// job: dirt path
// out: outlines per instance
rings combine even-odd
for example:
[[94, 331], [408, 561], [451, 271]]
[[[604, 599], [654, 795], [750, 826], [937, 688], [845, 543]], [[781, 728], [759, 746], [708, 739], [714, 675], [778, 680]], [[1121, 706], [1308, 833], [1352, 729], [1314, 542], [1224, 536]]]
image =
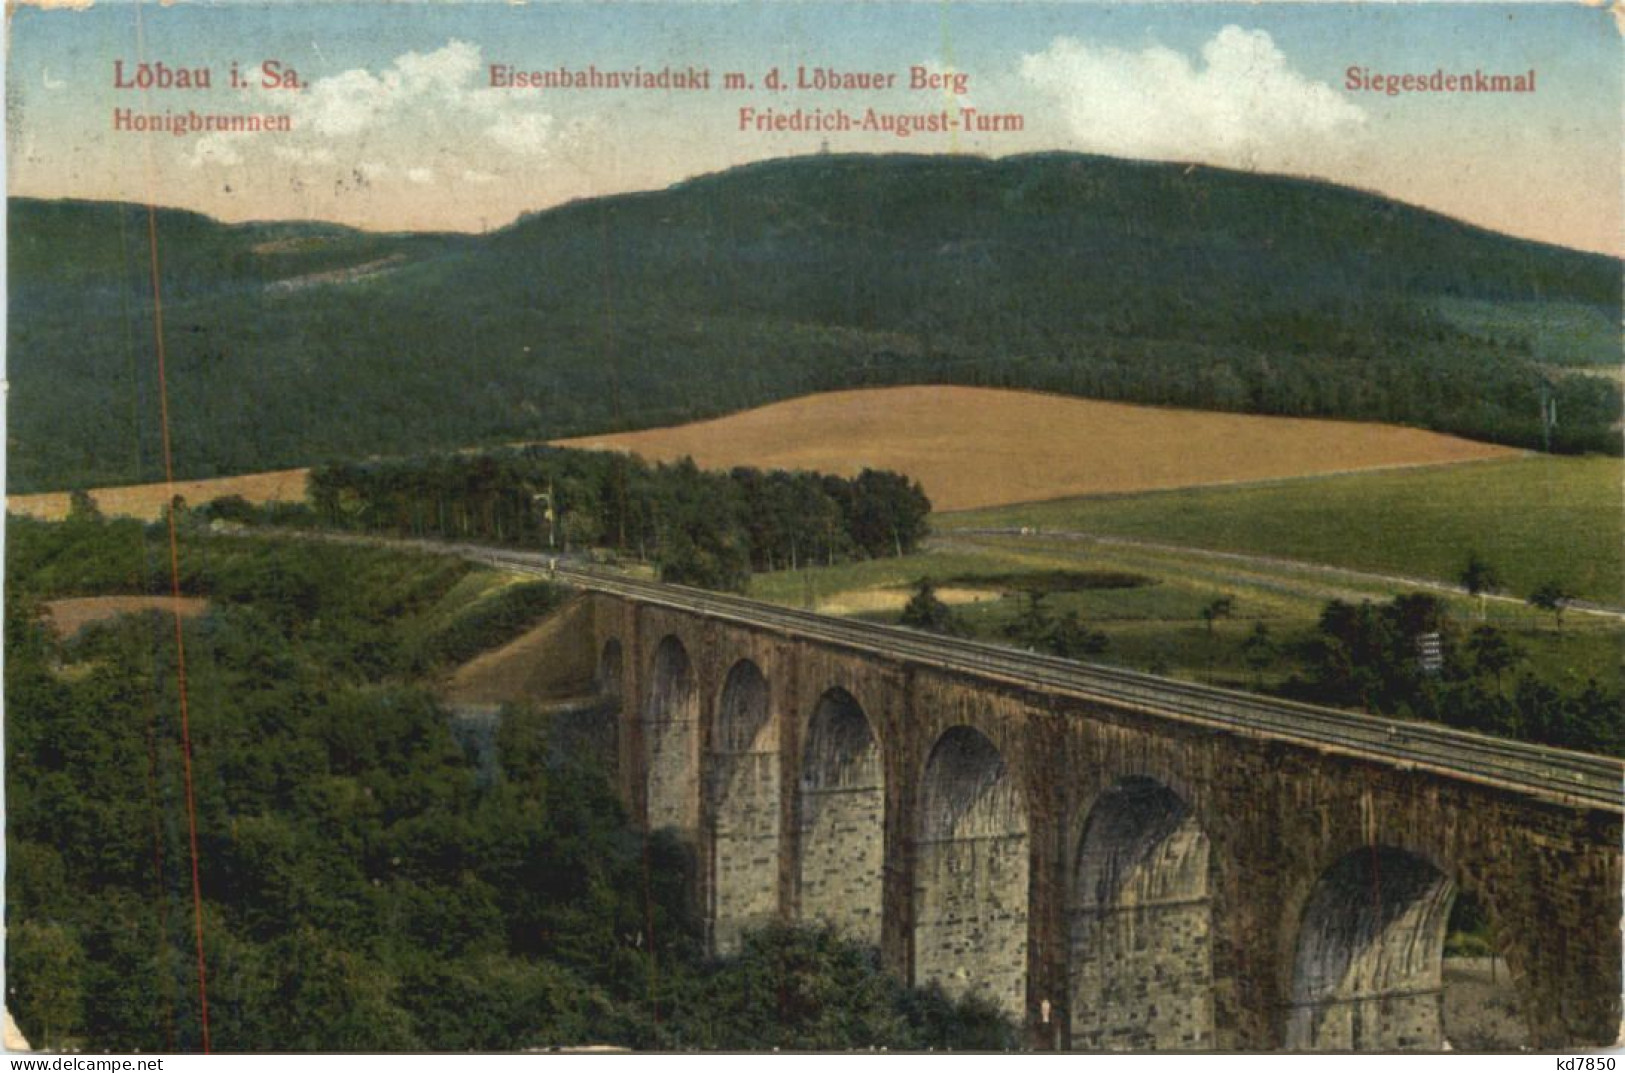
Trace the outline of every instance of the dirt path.
[[[1224, 551], [1070, 530], [1045, 529], [989, 528], [954, 530], [953, 537], [1008, 537], [1067, 541], [1121, 547], [1231, 563], [1254, 568], [1293, 572], [1354, 583], [1423, 590], [1461, 597], [1470, 596], [1461, 586], [1421, 577], [1365, 571], [1279, 557]], [[1566, 613], [1598, 616], [1625, 621], [1625, 608], [1585, 601], [1574, 601], [1567, 606]], [[1487, 595], [1484, 599], [1507, 604], [1524, 604], [1523, 600], [1509, 595]], [[952, 536], [933, 539], [935, 546], [951, 546]]]
[[200, 598], [164, 596], [125, 595], [114, 596], [65, 598], [49, 601], [44, 605], [48, 619], [58, 634], [64, 638], [72, 637], [85, 627], [123, 614], [156, 611], [171, 613], [178, 611], [183, 618], [194, 618], [208, 610], [208, 600]]

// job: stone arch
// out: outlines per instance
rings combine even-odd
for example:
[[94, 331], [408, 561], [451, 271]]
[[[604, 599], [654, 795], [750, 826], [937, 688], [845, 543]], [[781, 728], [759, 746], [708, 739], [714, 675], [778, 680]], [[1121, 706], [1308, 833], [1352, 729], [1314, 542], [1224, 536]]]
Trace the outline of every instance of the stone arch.
[[801, 920], [827, 924], [847, 938], [878, 946], [881, 938], [883, 900], [885, 777], [880, 747], [871, 723], [858, 701], [842, 687], [833, 687], [821, 695], [807, 726], [796, 805], [800, 858], [797, 876]]
[[611, 638], [603, 645], [594, 678], [595, 690], [603, 696], [617, 700], [621, 697], [623, 689], [623, 648], [618, 638]]
[[1493, 906], [1467, 881], [1459, 881], [1446, 929], [1446, 940], [1441, 972], [1441, 1036], [1453, 1050], [1507, 1053], [1534, 1048], [1523, 1010], [1524, 996], [1519, 993]]
[[699, 695], [695, 670], [683, 644], [670, 634], [659, 642], [652, 663], [647, 694], [641, 720], [644, 760], [647, 826], [651, 830], [675, 828], [692, 838], [699, 828]]
[[1019, 1021], [1025, 1005], [1030, 864], [1027, 814], [1023, 794], [999, 749], [981, 731], [958, 725], [941, 734], [930, 752], [920, 790], [914, 900], [914, 958], [916, 983], [938, 983], [951, 995], [982, 994]]
[[725, 953], [737, 949], [743, 931], [770, 923], [777, 915], [780, 838], [780, 800], [778, 738], [768, 681], [757, 664], [748, 659], [735, 662], [724, 681], [707, 753], [707, 809], [711, 830], [710, 913], [713, 949]]
[[1136, 776], [1118, 781], [1095, 800], [1082, 827], [1073, 864], [1069, 908], [1069, 974], [1072, 1045], [1080, 1050], [1207, 1050], [1214, 1045], [1211, 848], [1206, 832], [1185, 800], [1157, 780]]
[[1456, 885], [1440, 868], [1417, 854], [1386, 846], [1370, 846], [1347, 853], [1324, 871], [1310, 893], [1299, 920], [1285, 1037], [1286, 1047], [1296, 1050], [1435, 1050], [1441, 1048], [1441, 968], [1444, 940]]

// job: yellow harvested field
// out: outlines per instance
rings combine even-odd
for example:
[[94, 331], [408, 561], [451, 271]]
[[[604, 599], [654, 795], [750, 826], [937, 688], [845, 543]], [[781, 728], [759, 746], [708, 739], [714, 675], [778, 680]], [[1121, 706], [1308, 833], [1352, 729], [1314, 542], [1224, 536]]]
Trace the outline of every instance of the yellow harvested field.
[[[901, 610], [914, 595], [913, 590], [882, 588], [871, 588], [840, 593], [830, 598], [818, 601], [816, 610], [822, 613], [840, 615], [850, 615], [874, 612]], [[994, 590], [958, 587], [945, 587], [934, 590], [937, 598], [947, 605], [965, 605], [1000, 599], [1002, 593]]]
[[208, 609], [208, 601], [202, 598], [182, 597], [178, 601], [172, 596], [106, 596], [94, 597], [64, 598], [47, 602], [44, 606], [48, 620], [58, 635], [65, 638], [71, 637], [87, 626], [122, 614], [156, 611], [173, 614], [178, 610], [182, 618], [192, 618], [203, 614]]
[[704, 469], [741, 465], [855, 474], [865, 467], [898, 471], [920, 480], [936, 509], [950, 511], [1086, 495], [1265, 480], [1352, 471], [1516, 457], [1519, 451], [1425, 431], [1378, 424], [1218, 413], [1119, 404], [1029, 392], [946, 386], [920, 386], [833, 392], [804, 397], [708, 421], [669, 428], [556, 441], [563, 446], [628, 451], [655, 462], [690, 456]]
[[[153, 520], [160, 518], [171, 495], [181, 495], [189, 505], [196, 506], [220, 497], [239, 495], [254, 505], [275, 501], [298, 502], [304, 500], [307, 469], [292, 469], [213, 479], [178, 481], [172, 486], [161, 483], [94, 489], [90, 493], [103, 515]], [[64, 492], [7, 497], [8, 512], [54, 521], [67, 517], [69, 496]]]
[[[1351, 471], [1516, 457], [1519, 451], [1431, 432], [1379, 424], [1216, 413], [1118, 404], [1031, 392], [947, 386], [918, 386], [823, 393], [684, 426], [554, 441], [562, 446], [626, 451], [656, 462], [691, 456], [702, 468], [723, 469], [738, 465], [855, 474], [865, 467], [898, 471], [920, 480], [937, 510], [950, 511], [1077, 496], [1286, 478]], [[303, 501], [307, 469], [293, 469], [221, 478], [163, 483], [94, 489], [90, 492], [104, 515], [159, 519], [171, 493], [194, 505], [236, 494], [254, 504]], [[8, 497], [8, 511], [58, 521], [68, 513], [66, 492]]]

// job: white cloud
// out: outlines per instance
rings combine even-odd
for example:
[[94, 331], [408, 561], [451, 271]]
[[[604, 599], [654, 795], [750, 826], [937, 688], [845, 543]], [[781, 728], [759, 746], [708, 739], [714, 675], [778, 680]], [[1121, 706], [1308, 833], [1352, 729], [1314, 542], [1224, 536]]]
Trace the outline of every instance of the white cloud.
[[534, 113], [503, 116], [486, 128], [485, 135], [493, 142], [516, 153], [526, 155], [538, 153], [547, 145], [552, 117]]
[[383, 112], [401, 99], [393, 93], [385, 82], [365, 70], [353, 69], [334, 76], [318, 80], [305, 90], [293, 110], [296, 125], [303, 130], [311, 130], [328, 137], [340, 137], [353, 135], [375, 124]]
[[496, 173], [516, 169], [547, 155], [553, 148], [553, 117], [543, 111], [540, 93], [492, 89], [484, 84], [481, 50], [468, 42], [453, 40], [437, 50], [401, 54], [380, 71], [356, 68], [318, 79], [296, 94], [279, 91], [266, 97], [266, 109], [289, 112], [293, 131], [272, 137], [229, 134], [200, 139], [189, 161], [195, 166], [237, 166], [264, 145], [274, 157], [299, 165], [331, 165], [336, 177], [358, 173], [368, 181], [390, 180], [423, 184], [433, 181], [433, 172], [415, 163], [431, 152], [446, 162], [455, 176], [476, 163]]
[[237, 150], [243, 136], [226, 133], [211, 133], [200, 136], [194, 144], [188, 159], [195, 166], [211, 165], [222, 167], [234, 167], [241, 164], [242, 159]]
[[454, 40], [444, 47], [432, 53], [422, 54], [409, 52], [397, 58], [389, 77], [413, 93], [460, 93], [465, 83], [479, 71], [481, 66], [479, 48], [466, 42]]
[[305, 148], [278, 144], [272, 147], [273, 157], [299, 164], [330, 164], [337, 158], [330, 148], [322, 147]]
[[330, 136], [347, 136], [438, 113], [449, 118], [487, 111], [493, 94], [482, 90], [477, 78], [482, 65], [478, 47], [455, 39], [436, 51], [426, 53], [408, 52], [398, 57], [380, 74], [357, 68], [314, 81], [301, 95], [295, 111], [296, 125]]
[[1366, 114], [1325, 83], [1313, 81], [1294, 70], [1268, 33], [1229, 25], [1201, 47], [1201, 62], [1159, 45], [1134, 52], [1058, 36], [1044, 52], [1023, 56], [1020, 69], [1023, 79], [1054, 102], [1079, 149], [1114, 155], [1156, 159], [1196, 160], [1247, 168], [1286, 169], [1300, 166], [1320, 155], [1326, 146], [1362, 128]]

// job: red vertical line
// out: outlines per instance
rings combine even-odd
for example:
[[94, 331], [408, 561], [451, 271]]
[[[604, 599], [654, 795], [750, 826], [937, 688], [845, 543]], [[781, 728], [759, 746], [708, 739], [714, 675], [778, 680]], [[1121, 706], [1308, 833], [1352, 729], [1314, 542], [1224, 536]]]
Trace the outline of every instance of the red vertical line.
[[[647, 793], [645, 792], [645, 814], [642, 827], [642, 859], [646, 941], [648, 946], [648, 998], [653, 1026], [657, 1033], [660, 1025], [660, 1015], [658, 995], [658, 972], [656, 948], [655, 918], [652, 904], [650, 844], [647, 815]], [[658, 1047], [658, 1038], [653, 1042]]]
[[[615, 317], [614, 313], [611, 262], [612, 250], [606, 210], [600, 205], [599, 214], [602, 264], [601, 279], [604, 359], [610, 375], [612, 417], [616, 428], [622, 427], [618, 359], [613, 337]], [[658, 1031], [660, 1021], [655, 913], [652, 896], [652, 867], [648, 818], [647, 772], [645, 772], [641, 837], [645, 931], [648, 954], [648, 999], [653, 1027]], [[640, 750], [643, 746], [641, 732], [638, 736]], [[623, 508], [624, 512], [624, 478], [623, 474]]]
[[612, 251], [606, 209], [600, 204], [599, 214], [600, 234], [603, 260], [601, 278], [604, 326], [603, 332], [604, 359], [610, 375], [611, 406], [614, 426], [618, 431], [622, 426], [622, 412], [620, 392], [618, 356], [613, 337], [615, 316], [613, 300], [611, 257]]
[[1377, 933], [1374, 934], [1374, 938], [1378, 937], [1383, 926], [1382, 913], [1382, 901], [1380, 881], [1379, 853], [1376, 843], [1373, 841], [1370, 847], [1372, 876], [1372, 893]]
[[188, 684], [179, 570], [177, 520], [174, 508], [174, 476], [167, 394], [166, 361], [161, 305], [155, 205], [149, 200], [147, 207], [154, 301], [154, 324], [166, 493], [166, 508], [181, 728], [181, 742], [187, 811], [195, 940], [204, 1053], [210, 1053], [206, 967], [204, 954], [198, 841], [190, 733]]
[[[1370, 855], [1373, 926], [1371, 940], [1373, 944], [1379, 943], [1384, 926], [1382, 915], [1382, 901], [1380, 879], [1380, 858], [1374, 817], [1368, 820], [1369, 838], [1368, 847]], [[1369, 778], [1363, 782], [1365, 787], [1364, 795], [1367, 802], [1375, 802], [1371, 792]], [[1380, 996], [1370, 996], [1376, 998]]]
[[[167, 391], [167, 377], [156, 216], [150, 142], [144, 138], [147, 148], [147, 218], [153, 305], [153, 321], [158, 380], [162, 452], [166, 487], [166, 510], [171, 578], [182, 755], [188, 827], [194, 931], [203, 1053], [211, 1053], [207, 989], [207, 972], [204, 948], [199, 857], [190, 731], [188, 685], [178, 557], [177, 519], [174, 508], [174, 468]], [[144, 29], [141, 3], [135, 5], [137, 52], [144, 61]]]
[[[173, 989], [171, 985], [168, 900], [164, 889], [161, 812], [158, 788], [157, 709], [155, 696], [150, 693], [147, 707], [148, 767], [148, 801], [153, 835], [154, 891], [158, 928], [158, 970], [164, 999], [166, 1051], [175, 1051], [175, 1014]], [[133, 337], [129, 291], [130, 248], [125, 210], [121, 205], [117, 213], [120, 243], [119, 288], [124, 344], [129, 367], [131, 396], [131, 430], [135, 440], [135, 468], [132, 475], [139, 479], [141, 471], [140, 415], [137, 360]]]
[[162, 841], [157, 773], [158, 763], [156, 720], [156, 698], [149, 695], [147, 736], [148, 744], [148, 794], [154, 846], [153, 858], [156, 908], [158, 919], [158, 972], [164, 999], [166, 1051], [175, 1051], [175, 1027], [173, 990], [170, 985], [168, 901], [164, 891]]

